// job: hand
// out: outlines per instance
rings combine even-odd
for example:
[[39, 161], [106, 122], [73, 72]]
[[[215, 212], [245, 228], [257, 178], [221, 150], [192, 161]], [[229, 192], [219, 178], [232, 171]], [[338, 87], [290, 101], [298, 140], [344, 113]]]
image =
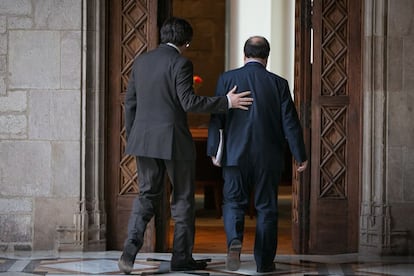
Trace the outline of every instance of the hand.
[[299, 165], [297, 169], [298, 172], [302, 172], [303, 171], [307, 168], [308, 162], [307, 160], [299, 164]]
[[221, 167], [221, 163], [217, 161], [215, 157], [213, 156], [211, 156], [211, 159], [214, 166]]
[[248, 106], [252, 105], [253, 99], [254, 98], [246, 97], [252, 93], [250, 91], [246, 91], [239, 93], [235, 93], [237, 86], [234, 86], [233, 89], [230, 90], [227, 95], [230, 97], [231, 104], [231, 108], [238, 108], [244, 110], [248, 110]]

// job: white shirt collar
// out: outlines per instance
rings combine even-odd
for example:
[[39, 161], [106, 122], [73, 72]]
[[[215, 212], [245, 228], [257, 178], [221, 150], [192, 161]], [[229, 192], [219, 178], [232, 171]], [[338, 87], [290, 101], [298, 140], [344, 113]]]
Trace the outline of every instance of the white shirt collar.
[[253, 63], [258, 63], [266, 67], [266, 65], [260, 60], [252, 58], [250, 58], [244, 62], [246, 63], [244, 64]]
[[174, 48], [181, 54], [181, 52], [179, 48], [175, 45], [172, 43], [168, 42], [166, 43], [169, 47], [170, 46]]

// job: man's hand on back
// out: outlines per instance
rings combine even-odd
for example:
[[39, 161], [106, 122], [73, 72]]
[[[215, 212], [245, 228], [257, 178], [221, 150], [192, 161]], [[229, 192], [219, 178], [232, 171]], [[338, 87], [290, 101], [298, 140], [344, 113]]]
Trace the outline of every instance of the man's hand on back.
[[249, 91], [239, 92], [241, 93], [235, 93], [237, 86], [235, 86], [228, 92], [227, 96], [229, 97], [231, 104], [231, 108], [238, 108], [244, 110], [248, 110], [248, 105], [249, 107], [252, 103], [253, 102], [253, 98], [249, 97], [245, 97], [251, 94], [251, 92]]

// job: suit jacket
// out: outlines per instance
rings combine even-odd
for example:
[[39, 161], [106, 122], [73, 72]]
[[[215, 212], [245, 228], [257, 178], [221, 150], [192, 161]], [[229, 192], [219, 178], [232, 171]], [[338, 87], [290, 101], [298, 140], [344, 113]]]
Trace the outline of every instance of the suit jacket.
[[127, 140], [126, 153], [131, 155], [173, 160], [195, 160], [195, 149], [191, 134], [188, 127], [187, 118], [187, 112], [228, 112], [228, 102], [226, 97], [206, 97], [193, 94], [193, 67], [192, 62], [183, 56], [174, 48], [162, 43], [158, 48], [138, 56], [134, 62], [128, 85], [125, 101], [125, 121]]
[[237, 84], [239, 91], [251, 90], [254, 101], [248, 111], [238, 110], [230, 110], [227, 115], [212, 114], [209, 126], [207, 146], [207, 155], [215, 156], [219, 142], [219, 129], [223, 129], [224, 143], [224, 149], [221, 166], [238, 166], [242, 164], [254, 164], [262, 167], [282, 169], [284, 158], [284, 148], [287, 140], [292, 153], [296, 160], [300, 162], [307, 160], [301, 127], [296, 110], [289, 91], [288, 82], [284, 79], [266, 70], [265, 66], [257, 62], [249, 62], [240, 68], [226, 72], [220, 76], [217, 84], [216, 95], [222, 95], [230, 88]]

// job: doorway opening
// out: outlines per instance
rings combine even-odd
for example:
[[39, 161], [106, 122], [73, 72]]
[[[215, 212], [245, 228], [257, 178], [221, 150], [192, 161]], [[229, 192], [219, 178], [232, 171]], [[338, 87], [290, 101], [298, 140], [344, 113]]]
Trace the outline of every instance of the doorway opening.
[[[131, 210], [131, 202], [137, 193], [137, 174], [134, 157], [124, 155], [125, 137], [123, 111], [123, 101], [133, 58], [146, 51], [154, 48], [158, 43], [158, 28], [163, 19], [173, 14], [188, 19], [196, 30], [189, 52], [196, 74], [204, 78], [204, 83], [197, 93], [212, 97], [219, 74], [225, 70], [242, 66], [234, 62], [241, 58], [234, 53], [242, 53], [242, 46], [238, 43], [245, 40], [249, 35], [261, 35], [261, 31], [251, 34], [244, 31], [253, 31], [246, 22], [246, 18], [257, 18], [257, 12], [269, 15], [277, 14], [272, 5], [276, 3], [294, 4], [294, 46], [284, 48], [294, 52], [294, 73], [295, 101], [304, 132], [305, 142], [312, 166], [300, 175], [294, 169], [286, 171], [292, 176], [287, 195], [292, 203], [291, 211], [291, 244], [297, 254], [356, 252], [358, 244], [361, 160], [362, 62], [361, 54], [363, 5], [357, 0], [316, 2], [309, 0], [266, 1], [257, 6], [256, 2], [220, 0], [213, 1], [183, 0], [153, 1], [118, 1], [112, 0], [108, 2], [107, 43], [105, 113], [105, 199], [107, 214], [107, 249], [120, 249], [125, 239], [127, 220]], [[198, 197], [200, 207], [209, 211], [212, 205], [217, 208], [215, 199], [221, 179], [220, 171], [208, 171], [212, 166], [209, 159], [197, 175]], [[169, 229], [167, 206], [162, 206], [158, 219], [147, 228], [146, 247], [142, 250], [164, 252], [168, 249]], [[209, 115], [197, 116], [190, 115], [189, 121], [197, 146], [202, 148], [198, 154], [197, 165], [202, 163], [206, 156], [204, 149]], [[262, 29], [281, 25], [273, 21], [284, 17], [274, 16], [260, 20]], [[271, 57], [283, 36], [267, 32], [272, 48]], [[251, 5], [245, 14], [239, 8], [227, 5]], [[269, 70], [284, 76], [279, 69], [269, 66]], [[222, 219], [216, 219], [218, 227], [222, 227]], [[233, 26], [230, 39], [227, 28]], [[278, 62], [288, 54], [282, 57], [277, 56], [274, 63]], [[292, 78], [285, 77], [292, 87]], [[181, 7], [174, 6], [179, 2], [183, 3]], [[338, 240], [338, 233], [345, 238]], [[314, 38], [311, 44], [311, 32]], [[278, 10], [285, 14], [285, 9]], [[215, 186], [206, 182], [219, 184]]]
[[[219, 0], [212, 2], [202, 1], [172, 0], [172, 16], [182, 17], [190, 22], [194, 30], [193, 42], [184, 54], [194, 63], [194, 74], [200, 76], [203, 80], [203, 84], [195, 93], [207, 96], [214, 96], [215, 86], [220, 74], [230, 67], [238, 67], [243, 61], [243, 57], [233, 53], [243, 51], [242, 47], [237, 46], [238, 49], [228, 49], [234, 46], [228, 41], [230, 36], [233, 41], [236, 35], [228, 28], [234, 16], [230, 10], [235, 10], [236, 7], [231, 7], [229, 1]], [[226, 238], [221, 213], [222, 184], [221, 169], [213, 166], [210, 159], [206, 155], [206, 147], [207, 131], [210, 114], [189, 114], [189, 123], [197, 149], [196, 174], [196, 233], [194, 249], [194, 253], [227, 253]], [[278, 254], [293, 254], [292, 241], [292, 163], [291, 153], [287, 150], [285, 157], [285, 168], [279, 188], [278, 199], [279, 205]], [[253, 253], [256, 223], [253, 204], [246, 213], [245, 224], [245, 233], [243, 245], [243, 253]], [[169, 235], [169, 251], [172, 247], [173, 227], [173, 221], [171, 221]], [[282, 67], [293, 68], [293, 55], [290, 64]], [[236, 56], [237, 61], [229, 60], [229, 56]], [[279, 38], [273, 42], [277, 43], [284, 40]], [[271, 45], [273, 49], [277, 49], [279, 45]], [[263, 33], [254, 33], [253, 35], [267, 35]], [[277, 50], [273, 50], [274, 55], [277, 55]], [[289, 37], [293, 37], [294, 29]], [[246, 40], [247, 36], [240, 39]], [[271, 41], [271, 37], [266, 37]], [[289, 84], [293, 87], [293, 82]], [[294, 13], [290, 16], [294, 17]]]

